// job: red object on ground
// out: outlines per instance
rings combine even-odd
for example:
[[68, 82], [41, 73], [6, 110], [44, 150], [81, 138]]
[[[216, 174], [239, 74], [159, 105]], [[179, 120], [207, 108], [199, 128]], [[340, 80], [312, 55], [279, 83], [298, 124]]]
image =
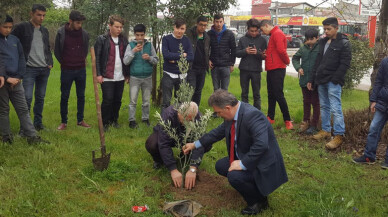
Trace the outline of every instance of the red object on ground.
[[133, 206], [132, 209], [133, 212], [143, 212], [150, 209], [149, 208], [147, 205], [143, 205], [145, 206]]

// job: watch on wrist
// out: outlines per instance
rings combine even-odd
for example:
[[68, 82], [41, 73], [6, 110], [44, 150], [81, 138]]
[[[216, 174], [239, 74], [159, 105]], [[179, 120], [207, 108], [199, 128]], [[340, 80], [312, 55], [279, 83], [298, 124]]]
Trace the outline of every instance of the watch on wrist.
[[195, 168], [190, 168], [189, 171], [193, 173], [196, 173], [197, 169]]

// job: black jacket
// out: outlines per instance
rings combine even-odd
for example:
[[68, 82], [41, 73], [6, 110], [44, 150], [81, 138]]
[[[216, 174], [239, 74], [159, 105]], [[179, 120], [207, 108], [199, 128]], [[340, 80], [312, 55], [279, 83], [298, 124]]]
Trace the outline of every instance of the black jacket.
[[[98, 36], [94, 46], [95, 51], [96, 61], [97, 76], [101, 76], [105, 77], [106, 73], [106, 68], [108, 60], [110, 48], [110, 35], [108, 34], [105, 34]], [[128, 39], [126, 39], [123, 35], [119, 35], [119, 45], [123, 44], [124, 48], [123, 47], [124, 53], [128, 44]], [[123, 57], [121, 57], [123, 73], [124, 76], [127, 77], [129, 76], [129, 67], [124, 64], [123, 61]]]
[[325, 84], [329, 82], [336, 84], [344, 85], [345, 77], [346, 72], [350, 66], [352, 56], [351, 55], [351, 45], [349, 40], [346, 35], [341, 33], [337, 33], [336, 39], [332, 40], [330, 45], [324, 55], [324, 51], [325, 45], [329, 38], [324, 38], [319, 40], [319, 51], [314, 67], [312, 71], [312, 75], [309, 81], [315, 85]]
[[[186, 35], [189, 39], [193, 47], [194, 56], [195, 58], [195, 55], [197, 44], [198, 39], [196, 38], [198, 37], [196, 29], [197, 29], [197, 25], [192, 28], [187, 30]], [[204, 41], [204, 49], [205, 53], [204, 53], [206, 64], [206, 68], [208, 68], [209, 61], [209, 57], [210, 53], [209, 54], [210, 46], [210, 39], [209, 35], [205, 32], [203, 33]]]
[[[284, 183], [288, 181], [287, 175], [282, 155], [272, 127], [264, 114], [256, 108], [246, 103], [241, 102], [237, 120], [236, 139], [237, 148], [235, 151], [242, 163], [253, 176], [257, 187], [263, 195], [268, 195]], [[200, 138], [199, 140], [202, 146], [206, 149], [211, 148], [213, 144], [225, 138], [227, 151], [229, 155], [230, 141], [230, 133], [232, 121], [225, 120], [223, 123]]]
[[2, 58], [0, 58], [0, 76], [4, 77], [5, 75], [5, 66], [4, 62]]
[[[58, 61], [58, 62], [62, 64], [62, 57], [63, 49], [65, 38], [65, 25], [58, 29], [55, 41], [55, 45], [54, 54]], [[84, 54], [85, 54], [84, 58], [86, 59], [88, 53], [89, 47], [89, 35], [83, 28], [82, 31], [82, 35], [84, 50]]]
[[[263, 71], [262, 66], [262, 52], [267, 49], [267, 44], [265, 39], [259, 35], [255, 38], [251, 37], [248, 33], [240, 39], [238, 45], [236, 53], [236, 56], [242, 58], [238, 68], [241, 70], [248, 71], [261, 72]], [[253, 43], [258, 51], [256, 55], [248, 55], [246, 52], [246, 48], [250, 45], [248, 44]]]
[[[176, 143], [163, 129], [159, 124], [154, 127], [154, 133], [157, 133], [158, 139], [158, 146], [160, 155], [166, 167], [171, 171], [177, 168], [176, 162], [172, 148], [176, 147]], [[185, 135], [186, 131], [184, 127], [180, 122], [178, 118], [178, 112], [172, 105], [163, 110], [161, 116], [164, 121], [171, 121], [171, 127], [175, 129], [177, 134], [181, 136], [181, 135]], [[191, 159], [196, 160], [203, 157], [204, 152], [204, 148], [199, 148], [201, 149], [196, 149], [192, 151]], [[201, 119], [200, 118], [200, 113], [199, 112], [195, 118], [197, 120]], [[198, 164], [191, 166], [199, 166], [199, 162]], [[187, 142], [193, 142], [192, 140]], [[182, 140], [182, 137], [179, 138]]]
[[381, 61], [377, 74], [373, 88], [372, 93], [370, 97], [370, 102], [376, 102], [376, 104], [375, 108], [380, 111], [385, 113], [388, 112], [388, 56]]
[[210, 59], [212, 62], [214, 66], [234, 66], [236, 58], [236, 44], [235, 37], [233, 32], [227, 29], [223, 32], [222, 38], [221, 36], [220, 42], [218, 42], [217, 37], [217, 36], [214, 30], [212, 30], [208, 31], [208, 35], [210, 36]]
[[[34, 26], [29, 22], [23, 22], [16, 25], [11, 34], [12, 34], [19, 38], [19, 39], [21, 43], [22, 44], [26, 62], [28, 62], [28, 59], [31, 48], [31, 46], [33, 38]], [[53, 62], [52, 55], [50, 47], [49, 38], [49, 33], [47, 29], [43, 26], [42, 27], [41, 25], [40, 30], [42, 33], [44, 48], [44, 52], [47, 66], [53, 66]]]

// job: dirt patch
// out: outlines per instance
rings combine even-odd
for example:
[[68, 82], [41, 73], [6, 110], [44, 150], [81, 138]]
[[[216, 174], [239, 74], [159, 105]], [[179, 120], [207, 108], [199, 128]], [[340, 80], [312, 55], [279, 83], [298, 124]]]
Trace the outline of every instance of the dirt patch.
[[175, 200], [179, 200], [188, 199], [193, 200], [199, 203], [203, 206], [200, 213], [201, 215], [204, 214], [208, 216], [216, 216], [217, 212], [222, 209], [231, 210], [240, 210], [246, 206], [246, 203], [238, 192], [230, 186], [226, 178], [221, 176], [213, 175], [210, 174], [205, 171], [199, 171], [197, 179], [195, 188], [191, 190], [188, 190], [180, 188], [176, 188], [172, 185], [165, 191], [168, 192], [173, 193]]
[[[344, 151], [349, 154], [351, 154], [356, 157], [360, 156], [363, 154], [365, 147], [370, 125], [373, 118], [373, 114], [369, 112], [369, 109], [365, 109], [363, 110], [349, 110], [344, 113], [344, 119], [346, 128], [346, 132], [344, 144], [335, 150], [329, 152], [336, 153]], [[381, 137], [376, 153], [377, 159], [384, 160], [385, 158], [386, 150], [388, 142], [388, 128], [386, 125], [382, 132]], [[300, 134], [300, 140], [308, 141], [311, 147], [320, 148], [324, 148], [324, 142], [318, 142], [311, 138], [311, 136], [307, 136], [303, 134]]]

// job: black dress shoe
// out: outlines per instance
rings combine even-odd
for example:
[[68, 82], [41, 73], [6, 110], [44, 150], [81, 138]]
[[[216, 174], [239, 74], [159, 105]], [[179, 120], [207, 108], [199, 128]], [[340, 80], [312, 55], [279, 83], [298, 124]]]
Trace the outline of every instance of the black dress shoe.
[[159, 162], [155, 161], [154, 161], [153, 165], [153, 169], [157, 169], [156, 170], [161, 168], [163, 164]]
[[256, 203], [250, 206], [248, 206], [241, 211], [241, 214], [244, 215], [255, 215], [261, 212], [269, 207], [267, 198], [262, 202]]
[[35, 130], [38, 131], [44, 130], [45, 128], [43, 124], [34, 124]]

